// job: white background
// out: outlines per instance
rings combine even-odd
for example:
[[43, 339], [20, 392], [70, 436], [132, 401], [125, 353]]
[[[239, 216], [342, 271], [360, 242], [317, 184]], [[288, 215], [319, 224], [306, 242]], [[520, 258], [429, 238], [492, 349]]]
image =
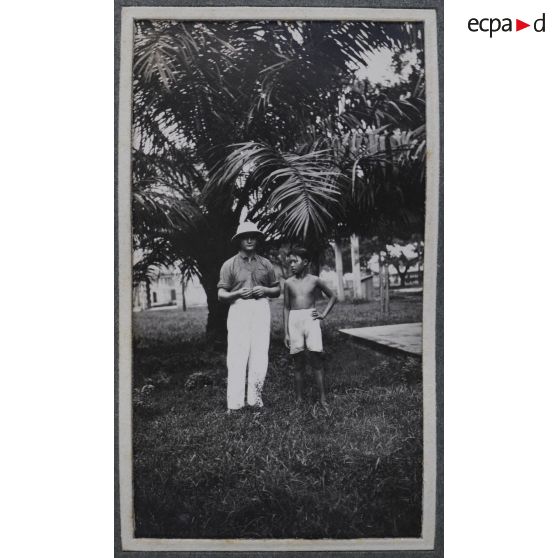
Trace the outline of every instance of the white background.
[[[446, 1], [445, 14], [445, 510], [446, 556], [453, 558], [552, 556], [557, 515], [556, 382], [557, 246], [555, 230], [558, 110], [557, 102], [558, 11], [550, 1]], [[0, 322], [2, 345], [1, 423], [2, 427], [2, 504], [0, 508], [4, 556], [106, 557], [113, 554], [113, 40], [112, 2], [56, 1], [13, 2], [2, 10], [2, 112], [1, 219], [2, 257]], [[546, 11], [546, 33], [534, 33], [532, 29], [494, 35], [468, 32], [466, 23], [470, 17], [516, 17], [530, 23]]]
[[[539, 557], [556, 556], [557, 488], [557, 374], [557, 285], [556, 228], [558, 179], [556, 175], [558, 115], [557, 101], [558, 10], [554, 1], [467, 1], [447, 0], [445, 15], [445, 364], [445, 511], [446, 555], [451, 558]], [[536, 33], [530, 28], [514, 33], [471, 33], [466, 29], [469, 17], [508, 17], [530, 23], [546, 11], [546, 33]]]

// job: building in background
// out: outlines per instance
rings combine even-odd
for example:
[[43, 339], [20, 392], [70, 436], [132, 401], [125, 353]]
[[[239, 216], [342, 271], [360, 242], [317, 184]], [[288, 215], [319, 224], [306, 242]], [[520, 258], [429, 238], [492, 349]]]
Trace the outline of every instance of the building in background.
[[192, 278], [183, 285], [182, 280], [182, 275], [178, 269], [166, 269], [161, 269], [151, 279], [140, 282], [133, 287], [133, 311], [140, 311], [150, 309], [170, 309], [174, 308], [183, 309], [193, 306], [207, 306], [207, 300], [205, 292], [197, 277]]

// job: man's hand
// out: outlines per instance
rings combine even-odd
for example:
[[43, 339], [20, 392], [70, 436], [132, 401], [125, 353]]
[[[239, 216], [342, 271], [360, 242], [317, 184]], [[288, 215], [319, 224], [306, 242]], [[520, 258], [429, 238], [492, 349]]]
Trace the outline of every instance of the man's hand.
[[261, 286], [257, 286], [252, 289], [252, 293], [254, 297], [254, 298], [258, 299], [263, 297], [266, 295], [266, 291], [265, 287]]
[[290, 350], [290, 338], [289, 334], [285, 334], [284, 340], [284, 344], [288, 350], [289, 348]]
[[319, 313], [315, 308], [312, 313], [312, 316], [314, 320], [323, 320], [325, 319], [325, 315], [321, 313]]
[[244, 299], [248, 299], [253, 298], [253, 289], [243, 288], [239, 291], [239, 294], [240, 298]]

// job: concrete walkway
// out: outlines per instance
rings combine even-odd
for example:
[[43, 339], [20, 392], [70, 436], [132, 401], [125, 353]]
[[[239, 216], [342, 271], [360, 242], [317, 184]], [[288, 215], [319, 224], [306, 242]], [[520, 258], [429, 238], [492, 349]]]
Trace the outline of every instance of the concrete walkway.
[[372, 344], [378, 345], [417, 355], [422, 355], [422, 323], [409, 323], [367, 327], [346, 329], [339, 330], [340, 332], [360, 340], [366, 341]]

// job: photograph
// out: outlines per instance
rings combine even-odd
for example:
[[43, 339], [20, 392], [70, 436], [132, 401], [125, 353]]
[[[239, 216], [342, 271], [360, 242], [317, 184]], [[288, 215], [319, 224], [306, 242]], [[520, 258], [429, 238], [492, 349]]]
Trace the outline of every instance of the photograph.
[[345, 8], [181, 7], [122, 7], [121, 19], [118, 127], [118, 415], [120, 532], [122, 550], [432, 550], [436, 531], [436, 299], [439, 193], [439, 114], [436, 10]]

